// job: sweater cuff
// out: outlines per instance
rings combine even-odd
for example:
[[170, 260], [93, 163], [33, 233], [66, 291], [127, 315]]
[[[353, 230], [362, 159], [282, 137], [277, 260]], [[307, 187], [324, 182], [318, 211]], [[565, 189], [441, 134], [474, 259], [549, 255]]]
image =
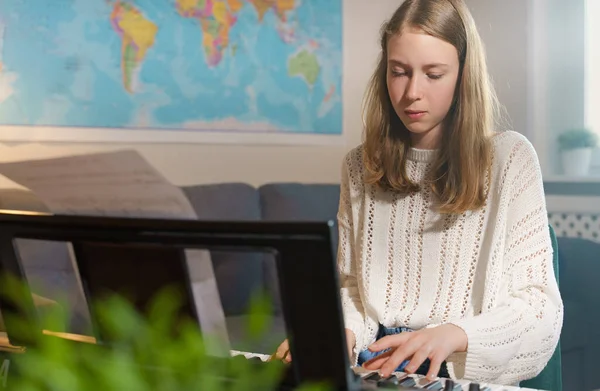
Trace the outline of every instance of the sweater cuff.
[[350, 361], [352, 366], [356, 366], [358, 361], [358, 356], [362, 348], [364, 335], [364, 321], [356, 319], [354, 320], [345, 320], [345, 329], [351, 330], [355, 337], [355, 343], [354, 347]]
[[482, 379], [488, 377], [490, 372], [482, 371], [482, 363], [485, 359], [486, 349], [482, 346], [486, 339], [486, 335], [478, 330], [477, 321], [473, 319], [464, 319], [451, 322], [450, 323], [462, 329], [465, 333], [467, 337], [467, 349], [465, 357], [464, 379]]

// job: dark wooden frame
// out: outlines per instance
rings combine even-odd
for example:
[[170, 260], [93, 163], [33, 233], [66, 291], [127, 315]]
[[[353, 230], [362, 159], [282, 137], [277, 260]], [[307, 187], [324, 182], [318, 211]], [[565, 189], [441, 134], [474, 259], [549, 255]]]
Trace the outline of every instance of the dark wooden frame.
[[[174, 220], [76, 216], [61, 216], [33, 213], [0, 213], [0, 272], [7, 272], [26, 282], [26, 277], [15, 244], [17, 238], [60, 241], [72, 243], [75, 249], [82, 244], [87, 245], [91, 243], [129, 245], [151, 244], [168, 248], [199, 248], [213, 250], [224, 250], [273, 251], [276, 255], [279, 284], [281, 295], [283, 314], [293, 360], [286, 379], [295, 384], [308, 381], [327, 381], [339, 390], [359, 389], [360, 385], [351, 370], [347, 352], [342, 309], [339, 294], [338, 276], [331, 239], [333, 222], [261, 222]], [[6, 300], [0, 300], [0, 308], [3, 314], [10, 313], [28, 317], [31, 325], [30, 333], [41, 333], [41, 326], [37, 323], [32, 300], [29, 295], [23, 299], [27, 306], [25, 313]], [[5, 317], [7, 333], [12, 344], [23, 346], [29, 343], [26, 333], [16, 329], [17, 325], [11, 323], [10, 317]], [[138, 278], [130, 284], [144, 284], [144, 278]], [[82, 282], [86, 279], [85, 270], [80, 270]], [[77, 250], [76, 259], [86, 255]], [[16, 340], [10, 335], [18, 335], [20, 340]]]

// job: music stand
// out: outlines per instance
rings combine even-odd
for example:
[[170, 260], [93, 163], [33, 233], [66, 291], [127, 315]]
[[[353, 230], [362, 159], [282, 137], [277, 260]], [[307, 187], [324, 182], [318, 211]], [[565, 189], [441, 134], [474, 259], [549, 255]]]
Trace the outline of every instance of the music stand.
[[[184, 282], [189, 288], [189, 280], [182, 274], [183, 262], [178, 256], [180, 249], [271, 251], [275, 254], [284, 320], [293, 359], [286, 377], [295, 385], [306, 382], [327, 382], [340, 391], [360, 388], [349, 365], [337, 273], [331, 239], [333, 222], [225, 222], [79, 216], [68, 216], [4, 211], [0, 216], [0, 272], [7, 272], [26, 282], [26, 278], [15, 244], [15, 239], [32, 239], [70, 242], [75, 250], [76, 260], [84, 286], [90, 282], [107, 286], [122, 286], [124, 282], [116, 273], [103, 273], [100, 277], [97, 266], [102, 260], [84, 249], [95, 246], [99, 248], [137, 246], [155, 246], [173, 259], [170, 266], [157, 261], [148, 269], [144, 266], [144, 277], [170, 269], [170, 280]], [[24, 313], [9, 302], [0, 298], [0, 308], [3, 313], [14, 313], [28, 319], [31, 326], [30, 333], [42, 333], [41, 327], [37, 322], [31, 296], [22, 299], [28, 305]], [[6, 317], [5, 324], [8, 336], [12, 345], [27, 345], [31, 340], [11, 322], [12, 317]], [[154, 287], [147, 287], [148, 280], [156, 281], [161, 279], [134, 278], [127, 282], [135, 292], [150, 292]], [[197, 316], [193, 308], [187, 307], [190, 314]], [[14, 340], [13, 335], [19, 335], [21, 340]], [[87, 289], [87, 295], [96, 293]]]

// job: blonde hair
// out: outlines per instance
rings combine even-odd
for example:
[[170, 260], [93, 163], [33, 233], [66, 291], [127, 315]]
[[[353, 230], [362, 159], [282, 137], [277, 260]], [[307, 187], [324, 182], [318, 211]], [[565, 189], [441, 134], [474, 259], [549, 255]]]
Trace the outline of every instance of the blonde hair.
[[387, 44], [390, 37], [408, 28], [414, 28], [450, 43], [458, 50], [460, 68], [454, 100], [444, 120], [440, 150], [433, 164], [431, 172], [431, 191], [440, 199], [440, 213], [459, 213], [480, 208], [487, 197], [486, 178], [491, 162], [491, 135], [497, 116], [499, 105], [487, 70], [484, 49], [473, 19], [463, 0], [405, 0], [381, 30], [381, 58], [367, 88], [364, 105], [365, 139], [364, 145], [365, 181], [385, 189], [406, 193], [420, 191], [419, 186], [410, 180], [406, 171], [407, 154], [410, 148], [410, 134], [396, 113], [390, 101], [386, 80], [387, 66]]

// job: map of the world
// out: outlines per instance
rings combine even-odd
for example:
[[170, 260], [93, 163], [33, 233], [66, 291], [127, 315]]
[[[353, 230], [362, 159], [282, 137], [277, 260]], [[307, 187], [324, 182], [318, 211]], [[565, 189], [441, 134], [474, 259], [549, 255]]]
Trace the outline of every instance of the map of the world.
[[65, 127], [94, 128], [242, 132], [281, 132], [338, 135], [342, 133], [341, 75], [342, 71], [342, 0], [5, 0], [0, 1], [0, 125]]

